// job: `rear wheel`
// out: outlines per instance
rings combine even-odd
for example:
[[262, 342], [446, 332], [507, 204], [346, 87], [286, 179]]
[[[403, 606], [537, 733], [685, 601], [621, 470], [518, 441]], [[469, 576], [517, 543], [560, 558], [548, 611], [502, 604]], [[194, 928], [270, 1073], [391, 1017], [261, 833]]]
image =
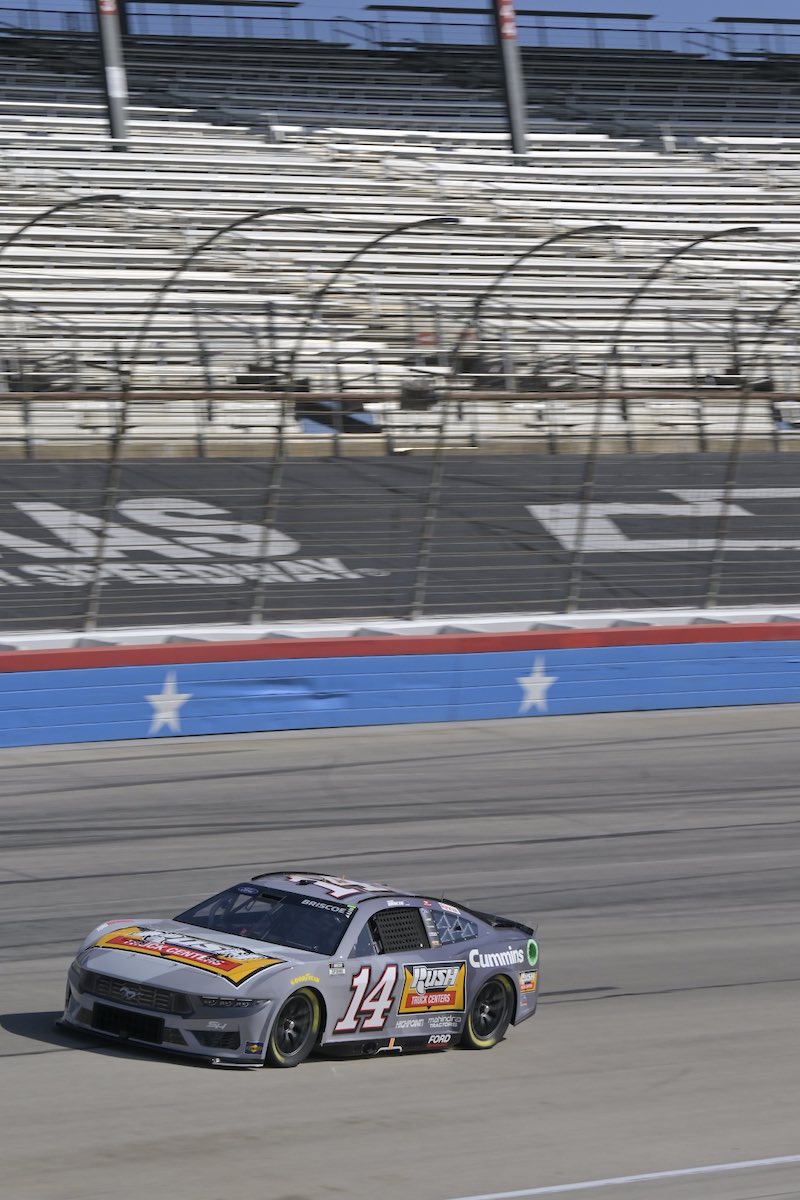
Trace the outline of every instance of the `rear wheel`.
[[266, 1051], [266, 1061], [273, 1066], [287, 1068], [296, 1066], [306, 1059], [311, 1052], [319, 1036], [321, 1021], [321, 1011], [318, 996], [310, 989], [301, 989], [290, 996], [280, 1009], [273, 1023]]
[[512, 1016], [513, 996], [512, 986], [505, 976], [495, 976], [482, 984], [475, 997], [468, 1013], [460, 1045], [470, 1049], [487, 1049], [493, 1047], [503, 1038]]

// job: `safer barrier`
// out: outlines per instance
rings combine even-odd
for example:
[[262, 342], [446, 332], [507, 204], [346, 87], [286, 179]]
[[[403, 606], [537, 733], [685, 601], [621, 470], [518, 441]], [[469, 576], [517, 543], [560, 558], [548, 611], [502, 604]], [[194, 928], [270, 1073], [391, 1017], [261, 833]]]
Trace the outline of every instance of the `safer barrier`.
[[556, 632], [257, 642], [0, 653], [0, 744], [7, 746], [138, 738], [496, 718], [529, 719], [549, 715], [800, 701], [800, 624], [782, 623], [753, 625], [586, 630]]

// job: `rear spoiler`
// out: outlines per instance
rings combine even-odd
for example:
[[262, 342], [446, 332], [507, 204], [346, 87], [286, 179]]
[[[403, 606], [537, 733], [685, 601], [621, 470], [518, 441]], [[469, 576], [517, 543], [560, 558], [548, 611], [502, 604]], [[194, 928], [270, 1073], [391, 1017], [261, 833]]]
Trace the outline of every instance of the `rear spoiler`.
[[476, 917], [487, 924], [496, 929], [514, 929], [529, 935], [535, 935], [535, 928], [510, 918], [501, 917], [468, 907], [463, 904], [445, 899], [443, 903], [449, 903], [458, 908], [466, 914]]

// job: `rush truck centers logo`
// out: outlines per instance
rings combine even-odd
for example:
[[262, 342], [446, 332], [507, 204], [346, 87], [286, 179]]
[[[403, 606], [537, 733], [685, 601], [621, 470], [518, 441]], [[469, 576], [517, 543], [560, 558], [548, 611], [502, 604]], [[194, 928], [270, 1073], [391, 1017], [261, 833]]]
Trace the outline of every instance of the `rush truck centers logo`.
[[93, 944], [97, 947], [149, 955], [206, 971], [225, 978], [236, 987], [255, 974], [284, 960], [258, 954], [243, 948], [228, 946], [177, 932], [172, 933], [135, 926], [131, 926], [104, 934]]
[[462, 963], [446, 963], [442, 964], [404, 964], [404, 985], [399, 1007], [400, 1014], [413, 1013], [429, 1010], [442, 1011], [463, 1011], [465, 1006], [465, 987], [466, 965]]

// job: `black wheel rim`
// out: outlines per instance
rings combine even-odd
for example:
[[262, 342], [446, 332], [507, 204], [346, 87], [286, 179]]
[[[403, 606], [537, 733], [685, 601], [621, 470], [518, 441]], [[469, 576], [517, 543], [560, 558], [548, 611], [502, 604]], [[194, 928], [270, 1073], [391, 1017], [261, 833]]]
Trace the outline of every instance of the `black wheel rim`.
[[274, 1037], [277, 1049], [284, 1057], [290, 1057], [304, 1046], [313, 1029], [314, 1014], [311, 1003], [306, 997], [298, 996], [290, 999], [280, 1012]]
[[475, 1000], [473, 1008], [473, 1028], [476, 1036], [482, 1040], [489, 1038], [499, 1029], [506, 1015], [507, 1005], [507, 995], [505, 987], [499, 980], [491, 980], [483, 986]]

